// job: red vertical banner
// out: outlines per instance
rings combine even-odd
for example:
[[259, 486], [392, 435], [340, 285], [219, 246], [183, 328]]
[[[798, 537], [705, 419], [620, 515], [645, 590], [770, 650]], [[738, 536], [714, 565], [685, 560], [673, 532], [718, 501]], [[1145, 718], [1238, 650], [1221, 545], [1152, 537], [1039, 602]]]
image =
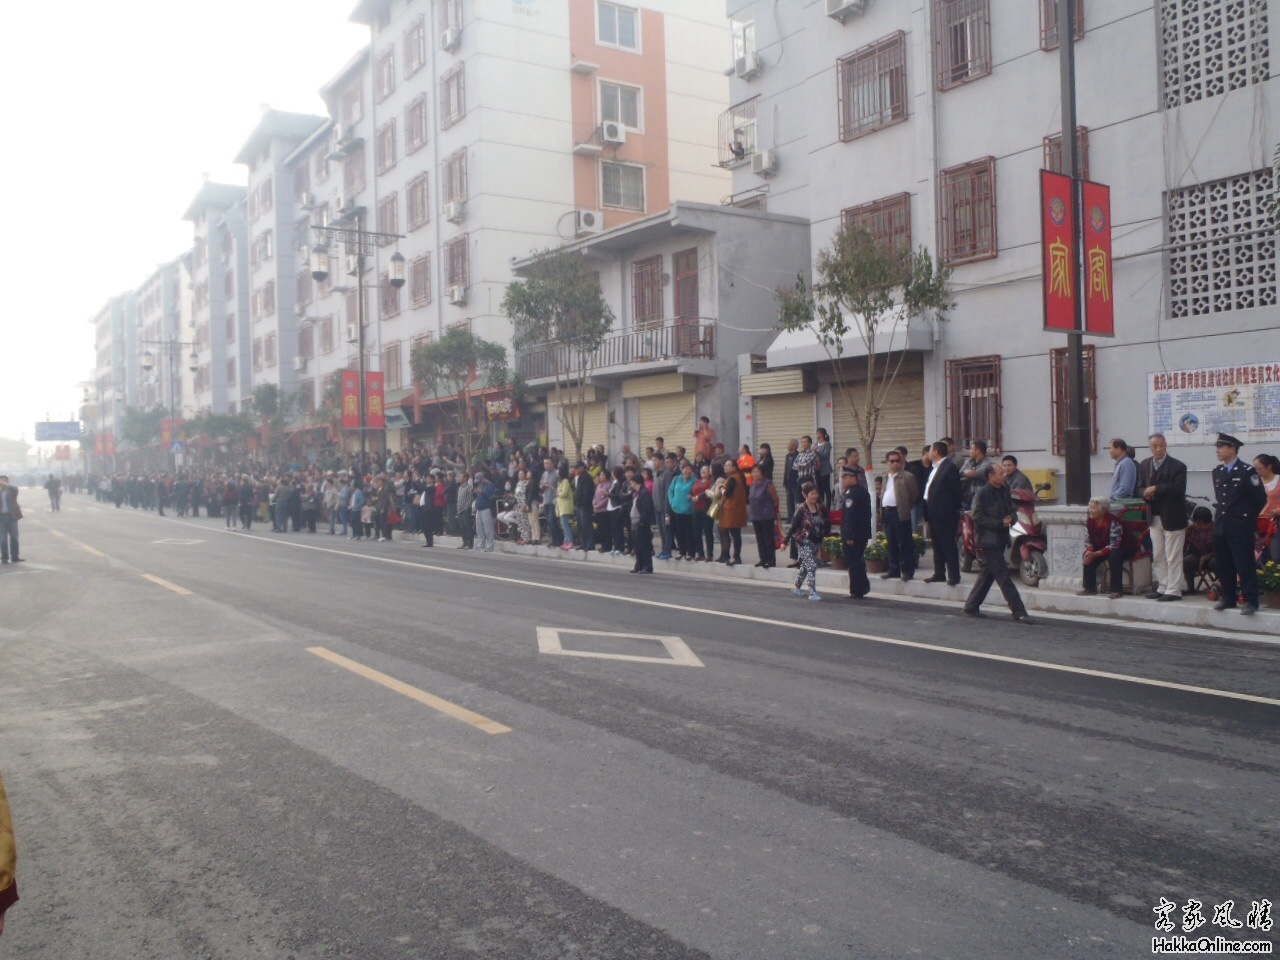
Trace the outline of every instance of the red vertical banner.
[[95, 434], [95, 455], [101, 457], [105, 455], [105, 436], [101, 433]]
[[1112, 230], [1110, 208], [1110, 187], [1105, 185], [1086, 181], [1082, 185], [1082, 209], [1085, 261], [1085, 333], [1107, 337], [1115, 335], [1115, 320], [1113, 283]]
[[1044, 329], [1062, 332], [1076, 331], [1076, 302], [1078, 294], [1076, 279], [1076, 257], [1073, 221], [1074, 192], [1072, 179], [1067, 176], [1042, 169], [1041, 174], [1042, 261], [1043, 273]]
[[380, 372], [366, 372], [366, 396], [367, 426], [372, 429], [386, 429], [384, 382], [384, 374]]
[[162, 418], [160, 422], [161, 436], [161, 444], [167, 451], [173, 439], [172, 421], [168, 418]]
[[105, 455], [113, 458], [116, 454], [116, 440], [113, 433], [108, 433], [106, 436], [106, 448]]
[[343, 371], [341, 375], [342, 393], [342, 427], [349, 429], [360, 427], [359, 405], [360, 401], [359, 397], [360, 385], [358, 372], [352, 371]]

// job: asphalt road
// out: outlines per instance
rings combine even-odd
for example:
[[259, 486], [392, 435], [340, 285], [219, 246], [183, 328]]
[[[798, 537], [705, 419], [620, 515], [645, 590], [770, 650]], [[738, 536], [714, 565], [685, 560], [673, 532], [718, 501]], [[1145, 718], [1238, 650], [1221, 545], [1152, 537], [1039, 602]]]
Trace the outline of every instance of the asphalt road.
[[33, 508], [23, 524], [24, 565], [0, 568], [0, 758], [19, 830], [21, 903], [10, 913], [0, 958], [621, 958], [1150, 957], [1156, 903], [1235, 900], [1240, 920], [1254, 900], [1280, 901], [1280, 647], [1054, 618], [1029, 629], [1010, 623], [991, 599], [991, 619], [973, 622], [950, 608], [888, 600], [804, 602], [771, 585], [732, 583], [396, 543], [354, 543], [322, 534], [226, 533], [221, 520], [174, 520], [65, 497], [60, 515]]

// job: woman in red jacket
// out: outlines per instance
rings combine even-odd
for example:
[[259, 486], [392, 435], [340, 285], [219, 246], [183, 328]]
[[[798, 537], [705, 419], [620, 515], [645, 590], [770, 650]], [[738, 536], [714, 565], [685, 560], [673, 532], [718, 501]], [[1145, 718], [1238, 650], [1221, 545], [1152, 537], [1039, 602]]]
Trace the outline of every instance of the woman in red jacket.
[[1098, 570], [1104, 563], [1108, 566], [1110, 575], [1110, 599], [1117, 599], [1122, 596], [1124, 555], [1121, 548], [1123, 529], [1119, 520], [1110, 513], [1110, 502], [1105, 498], [1092, 498], [1088, 505], [1089, 514], [1086, 522], [1088, 542], [1083, 559], [1083, 571], [1084, 589], [1078, 592], [1079, 596], [1096, 595], [1098, 591]]

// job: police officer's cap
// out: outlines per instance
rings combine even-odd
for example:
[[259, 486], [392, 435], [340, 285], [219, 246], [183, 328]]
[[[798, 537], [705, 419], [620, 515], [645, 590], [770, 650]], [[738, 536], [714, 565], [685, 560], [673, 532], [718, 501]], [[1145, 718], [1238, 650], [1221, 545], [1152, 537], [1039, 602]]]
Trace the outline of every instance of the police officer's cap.
[[861, 476], [863, 472], [859, 467], [847, 465], [842, 468], [842, 475], [851, 476]]
[[1242, 442], [1233, 436], [1223, 433], [1218, 433], [1215, 443], [1215, 447], [1220, 446], [1230, 446], [1238, 450], [1243, 446]]

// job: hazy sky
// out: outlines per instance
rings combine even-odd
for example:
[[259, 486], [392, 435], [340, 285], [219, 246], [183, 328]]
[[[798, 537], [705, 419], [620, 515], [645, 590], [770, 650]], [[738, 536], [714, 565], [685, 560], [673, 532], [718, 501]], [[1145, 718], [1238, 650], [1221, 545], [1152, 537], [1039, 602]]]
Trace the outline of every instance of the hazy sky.
[[245, 183], [245, 169], [231, 162], [259, 118], [262, 103], [278, 109], [324, 114], [318, 89], [367, 42], [368, 30], [347, 20], [357, 0], [65, 0], [59, 3], [24, 2], [4, 2], [0, 18], [0, 76], [7, 94], [3, 153], [4, 217], [0, 271], [4, 308], [0, 316], [0, 437], [34, 439], [34, 421], [70, 419], [83, 397], [78, 383], [92, 377], [94, 359], [92, 318], [110, 296], [138, 287], [156, 267], [190, 246], [192, 225], [180, 219], [207, 173], [220, 182]]

